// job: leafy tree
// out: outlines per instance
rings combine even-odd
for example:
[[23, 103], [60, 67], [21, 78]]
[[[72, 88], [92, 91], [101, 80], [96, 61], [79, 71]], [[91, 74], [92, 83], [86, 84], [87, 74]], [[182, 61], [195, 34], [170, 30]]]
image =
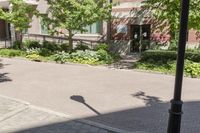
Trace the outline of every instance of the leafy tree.
[[38, 13], [33, 5], [30, 5], [24, 2], [24, 0], [10, 0], [11, 8], [11, 10], [9, 11], [3, 10], [1, 7], [0, 12], [0, 19], [2, 19], [14, 25], [16, 33], [19, 37], [20, 38], [18, 38], [21, 43], [21, 48], [23, 47], [22, 44], [22, 32], [27, 29], [30, 28], [30, 24], [32, 20], [32, 15]]
[[47, 12], [48, 15], [42, 14], [44, 15], [41, 15], [43, 19], [43, 21], [48, 27], [49, 33], [53, 34], [51, 35], [58, 34], [63, 34], [69, 41], [69, 49], [72, 50], [73, 48], [73, 36], [75, 35], [75, 31], [83, 32], [87, 31], [86, 26], [90, 25], [98, 21], [105, 20], [109, 19], [111, 15], [110, 16], [111, 5], [106, 1], [108, 0], [47, 0], [49, 7], [49, 8]]
[[[179, 23], [181, 6], [181, 1], [179, 0], [145, 0], [143, 3], [143, 7], [151, 11], [151, 13], [154, 17], [157, 20], [161, 22], [165, 26], [169, 26], [169, 28], [171, 35], [172, 39], [176, 39], [179, 27]], [[190, 2], [190, 6], [189, 25], [189, 29], [191, 29], [200, 30], [200, 25], [199, 20], [200, 22], [200, 4], [199, 0], [191, 0]], [[162, 27], [164, 26], [162, 25], [161, 25]], [[164, 22], [166, 23], [163, 23]]]

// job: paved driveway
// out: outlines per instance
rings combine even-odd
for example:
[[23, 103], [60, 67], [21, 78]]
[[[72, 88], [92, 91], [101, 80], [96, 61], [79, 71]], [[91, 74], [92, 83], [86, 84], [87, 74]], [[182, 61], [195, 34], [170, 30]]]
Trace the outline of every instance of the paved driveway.
[[[42, 63], [34, 62], [18, 59], [9, 59], [1, 58], [2, 67], [0, 70], [0, 94], [26, 101], [34, 105], [39, 106], [70, 115], [75, 119], [84, 118], [107, 125], [130, 131], [143, 131], [151, 133], [164, 133], [166, 129], [169, 105], [168, 102], [171, 98], [173, 94], [174, 78], [173, 76], [168, 76], [160, 74], [155, 74], [132, 71], [133, 70], [121, 70], [111, 69], [104, 67], [95, 67], [83, 65], [64, 65], [52, 63]], [[199, 114], [200, 106], [200, 80], [196, 79], [184, 78], [183, 94], [183, 98], [186, 103], [184, 107], [185, 113], [183, 127], [184, 128], [183, 133], [187, 133], [192, 131], [192, 133], [198, 133], [200, 129], [200, 118]]]

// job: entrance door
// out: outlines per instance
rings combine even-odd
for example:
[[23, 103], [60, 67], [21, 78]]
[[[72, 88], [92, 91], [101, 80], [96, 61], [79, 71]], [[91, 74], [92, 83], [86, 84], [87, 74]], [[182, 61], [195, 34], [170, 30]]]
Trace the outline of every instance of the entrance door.
[[2, 40], [6, 39], [6, 25], [5, 21], [1, 20], [0, 21], [0, 40]]
[[131, 52], [139, 52], [140, 50], [143, 51], [147, 49], [149, 47], [150, 43], [150, 25], [133, 25], [131, 26], [132, 32], [132, 37], [133, 41], [131, 45]]

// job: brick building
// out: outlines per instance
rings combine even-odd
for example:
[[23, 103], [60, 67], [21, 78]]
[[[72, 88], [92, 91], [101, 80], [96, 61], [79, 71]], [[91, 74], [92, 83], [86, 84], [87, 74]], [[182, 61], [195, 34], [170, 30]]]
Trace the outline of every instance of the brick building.
[[[167, 30], [161, 34], [160, 33], [155, 27], [157, 26], [151, 18], [152, 18], [150, 12], [146, 11], [143, 11], [141, 7], [142, 5], [142, 1], [144, 0], [115, 0], [113, 1], [114, 5], [112, 11], [113, 18], [112, 25], [112, 39], [114, 43], [113, 44], [113, 49], [122, 53], [127, 53], [137, 51], [137, 46], [140, 41], [142, 41], [142, 43], [147, 43], [156, 41], [162, 43], [167, 42], [170, 40], [170, 36]], [[198, 45], [200, 40], [198, 36], [198, 32], [194, 30], [190, 30], [189, 32], [188, 30], [188, 47], [193, 47]]]
[[[142, 43], [149, 43], [153, 40], [156, 39], [164, 42], [170, 39], [170, 37], [167, 33], [161, 36], [160, 37], [159, 32], [156, 32], [154, 26], [155, 26], [151, 20], [151, 14], [145, 10], [145, 12], [141, 10], [141, 5], [142, 0], [113, 0], [114, 5], [112, 10], [112, 14], [113, 18], [111, 22], [111, 26], [108, 26], [106, 22], [99, 22], [92, 24], [94, 25], [87, 26], [88, 31], [84, 33], [75, 35], [75, 38], [81, 38], [85, 39], [98, 40], [102, 39], [106, 40], [107, 34], [110, 38], [111, 49], [120, 53], [125, 54], [136, 51], [137, 50], [137, 46], [142, 40]], [[33, 16], [31, 25], [32, 27], [27, 30], [27, 34], [42, 35], [48, 35], [47, 28], [43, 24], [40, 19]], [[6, 22], [0, 19], [0, 39], [7, 39], [11, 38], [12, 33], [10, 29], [12, 29], [10, 25]], [[42, 13], [46, 13], [48, 6], [45, 0], [25, 0], [30, 4], [36, 5], [38, 10]], [[195, 30], [190, 30], [188, 36], [188, 43], [192, 46], [198, 43], [198, 39]], [[0, 6], [5, 9], [9, 9], [9, 0], [0, 0]]]

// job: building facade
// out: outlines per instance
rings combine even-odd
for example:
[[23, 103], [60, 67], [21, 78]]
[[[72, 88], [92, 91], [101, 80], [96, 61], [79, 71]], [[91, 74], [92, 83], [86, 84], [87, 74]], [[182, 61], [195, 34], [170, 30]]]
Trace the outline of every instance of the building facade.
[[[169, 32], [166, 26], [166, 31], [164, 28], [164, 32], [161, 33], [157, 27], [157, 25], [153, 19], [151, 19], [152, 17], [150, 12], [142, 9], [142, 1], [144, 0], [115, 0], [113, 1], [114, 5], [112, 11], [113, 20], [112, 23], [112, 32], [111, 34], [113, 42], [113, 49], [122, 53], [128, 53], [136, 51], [140, 50], [139, 49], [140, 42], [141, 43], [148, 46], [149, 45], [153, 43], [159, 43], [165, 45], [167, 45], [170, 39], [170, 35]], [[198, 45], [200, 40], [198, 32], [194, 30], [190, 30], [189, 32], [188, 30], [188, 47], [194, 47]], [[142, 46], [144, 48], [145, 50], [145, 45], [144, 47]]]
[[[151, 14], [147, 11], [142, 11], [141, 8], [142, 4], [142, 0], [113, 0], [113, 4], [112, 15], [113, 17], [110, 23], [110, 27], [107, 22], [98, 22], [91, 25], [87, 27], [87, 32], [80, 34], [76, 34], [74, 38], [97, 40], [111, 40], [110, 45], [112, 50], [120, 53], [125, 54], [132, 52], [138, 51], [138, 45], [142, 43], [148, 45], [153, 41], [159, 41], [162, 43], [166, 42], [170, 40], [170, 36], [167, 32], [162, 35], [154, 29], [155, 25], [151, 19]], [[33, 16], [31, 26], [32, 27], [27, 30], [26, 34], [43, 35], [47, 35], [48, 33], [46, 26], [43, 23], [40, 18]], [[0, 19], [0, 39], [10, 39], [12, 35], [12, 26], [6, 22]], [[41, 13], [46, 14], [48, 7], [46, 0], [26, 0], [27, 3], [32, 4], [37, 6], [37, 10]], [[192, 46], [197, 45], [199, 41], [196, 30], [190, 30], [188, 36], [188, 43]], [[0, 0], [0, 6], [5, 9], [9, 10], [9, 0]], [[105, 37], [110, 37], [108, 38]]]

